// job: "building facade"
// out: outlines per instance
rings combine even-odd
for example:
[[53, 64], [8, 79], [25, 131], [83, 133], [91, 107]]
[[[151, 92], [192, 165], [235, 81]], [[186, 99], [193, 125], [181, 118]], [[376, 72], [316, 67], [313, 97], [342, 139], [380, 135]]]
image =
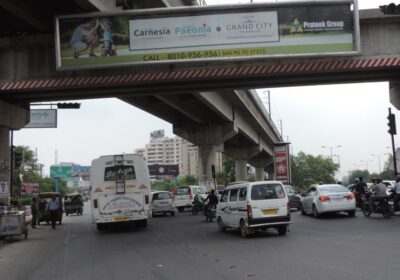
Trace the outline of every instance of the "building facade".
[[[144, 153], [143, 154], [147, 161], [148, 165], [159, 164], [169, 165], [170, 164], [179, 164], [179, 175], [182, 176], [191, 175], [197, 177], [199, 176], [198, 171], [198, 147], [195, 145], [177, 136], [170, 138], [164, 136], [164, 130], [158, 130], [160, 131], [155, 131], [150, 134], [150, 142], [145, 145]], [[216, 172], [222, 172], [222, 153], [216, 153]], [[136, 149], [135, 153], [139, 154], [142, 149]]]

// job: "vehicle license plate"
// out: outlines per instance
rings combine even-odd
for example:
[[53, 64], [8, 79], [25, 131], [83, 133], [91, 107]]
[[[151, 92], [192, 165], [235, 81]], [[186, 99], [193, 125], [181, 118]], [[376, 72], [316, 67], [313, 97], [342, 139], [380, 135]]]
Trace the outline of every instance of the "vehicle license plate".
[[116, 222], [127, 221], [128, 219], [128, 217], [126, 216], [117, 216], [119, 217], [115, 217], [114, 219]]
[[278, 210], [276, 209], [270, 209], [266, 210], [262, 210], [263, 214], [266, 215], [274, 215], [278, 214]]

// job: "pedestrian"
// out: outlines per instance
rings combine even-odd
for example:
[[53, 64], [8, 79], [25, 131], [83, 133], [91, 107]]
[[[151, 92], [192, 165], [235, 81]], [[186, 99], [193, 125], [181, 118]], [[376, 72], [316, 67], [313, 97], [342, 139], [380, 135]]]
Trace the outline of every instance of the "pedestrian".
[[394, 193], [395, 191], [394, 198], [394, 202], [393, 200], [394, 206], [393, 204], [394, 210], [394, 211], [398, 210], [398, 204], [400, 200], [400, 176], [397, 176], [396, 179], [396, 183], [394, 187]]
[[46, 209], [50, 214], [50, 218], [52, 226], [52, 229], [56, 230], [56, 223], [58, 215], [60, 204], [56, 196], [54, 194], [51, 199], [51, 200], [48, 201]]
[[37, 220], [37, 215], [38, 209], [37, 200], [34, 196], [32, 199], [31, 205], [31, 209], [32, 219], [31, 224], [32, 228], [36, 228]]

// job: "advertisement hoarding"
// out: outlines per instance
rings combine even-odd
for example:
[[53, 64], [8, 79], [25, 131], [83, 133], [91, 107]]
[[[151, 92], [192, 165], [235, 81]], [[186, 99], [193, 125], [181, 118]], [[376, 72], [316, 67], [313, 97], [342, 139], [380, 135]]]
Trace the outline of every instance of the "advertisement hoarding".
[[150, 176], [168, 176], [177, 177], [179, 174], [179, 166], [178, 164], [170, 165], [152, 164], [154, 165], [148, 165], [149, 171]]
[[359, 30], [357, 0], [327, 1], [301, 1], [293, 2], [243, 5], [178, 8], [143, 10], [115, 13], [99, 13], [57, 17], [56, 22], [56, 33], [57, 69], [62, 70], [106, 67], [122, 65], [181, 62], [194, 61], [256, 59], [273, 57], [335, 55], [355, 54], [360, 52], [359, 43]]
[[9, 194], [9, 189], [8, 182], [2, 181], [0, 183], [0, 198], [8, 198]]
[[30, 112], [30, 122], [24, 127], [27, 128], [56, 128], [57, 126], [57, 110], [55, 109], [31, 109]]
[[22, 195], [29, 194], [37, 194], [38, 192], [39, 187], [38, 183], [21, 183], [21, 193]]
[[275, 171], [275, 179], [285, 184], [289, 184], [291, 180], [290, 175], [290, 165], [289, 144], [285, 143], [283, 143], [275, 146], [274, 151], [275, 157], [274, 155]]

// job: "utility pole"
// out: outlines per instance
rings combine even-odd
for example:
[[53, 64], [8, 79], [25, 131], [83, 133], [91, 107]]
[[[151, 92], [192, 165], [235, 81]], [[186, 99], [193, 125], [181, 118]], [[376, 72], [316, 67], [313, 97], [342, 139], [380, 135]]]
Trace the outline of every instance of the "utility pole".
[[397, 176], [397, 166], [396, 151], [394, 139], [394, 135], [398, 134], [397, 133], [396, 127], [395, 116], [392, 112], [391, 114], [391, 108], [388, 108], [389, 114], [387, 118], [389, 122], [388, 123], [389, 128], [388, 132], [391, 136], [392, 145], [393, 161], [394, 171], [394, 175]]

